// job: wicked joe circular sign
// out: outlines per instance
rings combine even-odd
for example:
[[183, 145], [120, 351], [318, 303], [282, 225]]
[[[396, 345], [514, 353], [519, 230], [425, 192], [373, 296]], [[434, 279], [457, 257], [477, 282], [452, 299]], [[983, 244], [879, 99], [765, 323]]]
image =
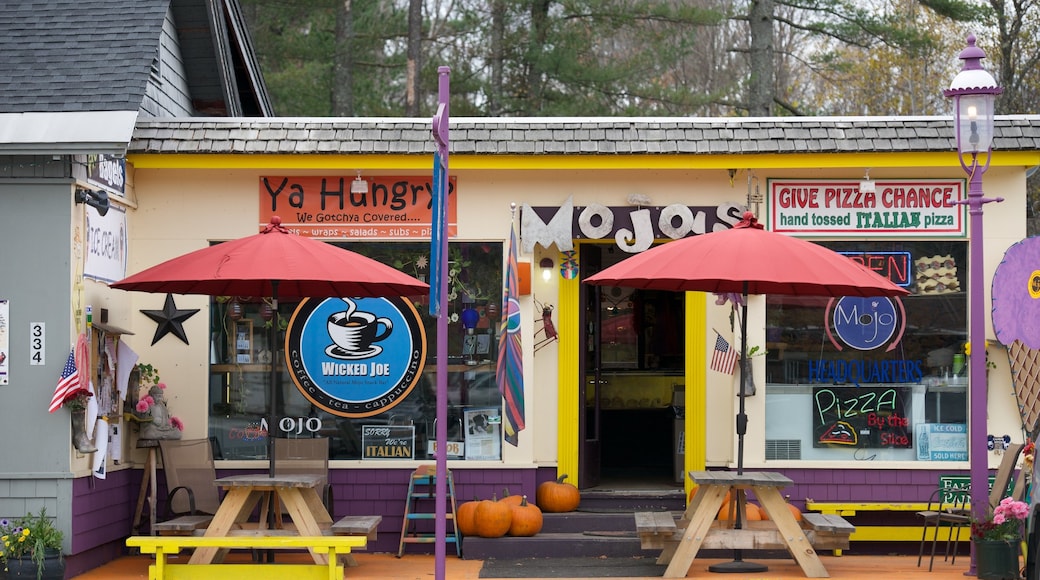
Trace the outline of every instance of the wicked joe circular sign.
[[418, 313], [411, 302], [401, 297], [379, 298], [335, 298], [303, 300], [292, 314], [287, 330], [286, 359], [292, 379], [299, 391], [316, 406], [338, 416], [358, 418], [371, 416], [390, 410], [409, 394], [422, 375], [427, 351], [425, 331]]

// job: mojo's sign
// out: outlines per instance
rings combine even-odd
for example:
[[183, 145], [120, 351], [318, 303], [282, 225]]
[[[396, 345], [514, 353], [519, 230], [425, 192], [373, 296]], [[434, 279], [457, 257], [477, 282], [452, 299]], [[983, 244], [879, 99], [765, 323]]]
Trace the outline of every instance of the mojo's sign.
[[385, 412], [404, 400], [421, 378], [427, 351], [425, 331], [418, 313], [412, 303], [401, 297], [386, 298], [335, 298], [303, 300], [295, 310], [288, 325], [285, 352], [291, 378], [299, 391], [316, 406], [335, 415], [355, 418], [372, 416]]
[[959, 236], [966, 235], [965, 209], [959, 202], [964, 200], [964, 180], [875, 180], [872, 188], [862, 186], [859, 180], [840, 181], [775, 179], [769, 181], [769, 222], [771, 231], [809, 235], [853, 234], [858, 235], [897, 235], [901, 237]]
[[[355, 178], [347, 176], [262, 176], [259, 182], [259, 227], [266, 227], [273, 215], [278, 215], [286, 228], [298, 235], [320, 238], [359, 238], [430, 239], [432, 219], [432, 180], [423, 176], [381, 177], [368, 176], [364, 179], [367, 184], [364, 192], [353, 192], [351, 185]], [[447, 198], [448, 236], [457, 235], [457, 178], [449, 178], [449, 190]]]

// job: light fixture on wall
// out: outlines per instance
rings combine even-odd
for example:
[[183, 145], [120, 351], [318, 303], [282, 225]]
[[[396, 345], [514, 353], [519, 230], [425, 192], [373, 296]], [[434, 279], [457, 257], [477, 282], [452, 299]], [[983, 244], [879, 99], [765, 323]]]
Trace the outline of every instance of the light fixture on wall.
[[101, 216], [105, 216], [110, 208], [110, 204], [107, 192], [103, 190], [94, 190], [77, 187], [75, 191], [75, 203], [82, 203], [95, 208]]
[[876, 189], [876, 185], [875, 181], [871, 180], [869, 174], [870, 169], [868, 167], [865, 171], [865, 174], [859, 185], [859, 189], [860, 193], [875, 193]]
[[547, 282], [551, 280], [552, 275], [552, 271], [554, 267], [554, 261], [550, 258], [546, 257], [541, 259], [539, 264], [542, 274], [543, 280]]
[[368, 182], [361, 177], [361, 172], [358, 170], [356, 179], [352, 181], [350, 189], [351, 194], [368, 194]]

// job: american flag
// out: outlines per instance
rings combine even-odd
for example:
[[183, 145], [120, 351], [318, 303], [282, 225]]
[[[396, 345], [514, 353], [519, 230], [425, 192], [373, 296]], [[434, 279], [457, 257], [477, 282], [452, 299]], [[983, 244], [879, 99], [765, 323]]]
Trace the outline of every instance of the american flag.
[[737, 354], [734, 348], [716, 331], [717, 337], [712, 356], [710, 367], [714, 370], [725, 374], [732, 375], [734, 370], [737, 359]]
[[77, 367], [75, 362], [74, 349], [70, 353], [51, 401], [48, 411], [52, 413], [56, 410], [61, 407], [65, 400], [82, 390]]

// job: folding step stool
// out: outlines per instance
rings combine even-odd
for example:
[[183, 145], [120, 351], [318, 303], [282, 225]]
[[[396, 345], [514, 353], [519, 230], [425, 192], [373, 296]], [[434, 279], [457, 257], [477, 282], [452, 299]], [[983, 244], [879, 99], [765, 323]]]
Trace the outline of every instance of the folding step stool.
[[[432, 543], [436, 541], [436, 534], [432, 531], [416, 531], [418, 520], [434, 521], [436, 517], [435, 509], [436, 491], [436, 469], [434, 465], [421, 466], [412, 473], [409, 481], [408, 492], [402, 526], [402, 532], [399, 546], [398, 557], [403, 555], [406, 543]], [[455, 522], [456, 506], [455, 494], [452, 474], [449, 469], [446, 481], [447, 497], [448, 502], [446, 506], [450, 511], [446, 513], [446, 520], [451, 529], [446, 529], [445, 542], [455, 544], [457, 556], [461, 557], [461, 538]], [[428, 525], [422, 528], [428, 530]]]

